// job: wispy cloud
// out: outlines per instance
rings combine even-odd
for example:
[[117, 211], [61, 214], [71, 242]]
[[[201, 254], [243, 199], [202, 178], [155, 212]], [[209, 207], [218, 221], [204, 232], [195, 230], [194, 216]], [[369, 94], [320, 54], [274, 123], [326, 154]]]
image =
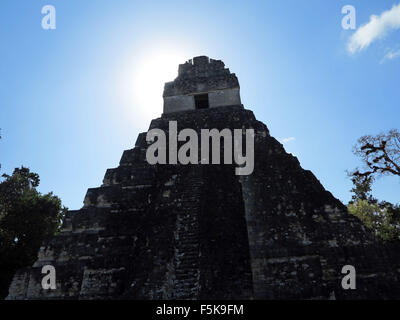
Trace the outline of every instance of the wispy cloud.
[[281, 142], [284, 144], [295, 140], [297, 138], [293, 137], [289, 137], [281, 139]]
[[381, 61], [380, 63], [382, 63], [386, 61], [387, 60], [391, 60], [397, 58], [399, 58], [400, 56], [400, 50], [396, 50], [398, 51], [390, 51], [386, 54], [385, 55]]
[[347, 48], [349, 52], [353, 54], [358, 51], [366, 49], [372, 42], [385, 36], [387, 32], [391, 30], [400, 28], [400, 3], [393, 6], [392, 9], [385, 11], [378, 16], [376, 15], [372, 15], [369, 22], [359, 27], [357, 31], [353, 34], [349, 40]]

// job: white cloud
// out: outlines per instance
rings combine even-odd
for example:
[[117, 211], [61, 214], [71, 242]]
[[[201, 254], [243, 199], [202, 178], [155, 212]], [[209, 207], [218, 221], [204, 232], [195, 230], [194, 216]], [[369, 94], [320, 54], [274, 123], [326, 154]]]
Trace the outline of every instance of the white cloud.
[[385, 11], [378, 16], [376, 15], [372, 15], [369, 22], [359, 27], [357, 31], [350, 37], [347, 48], [350, 53], [354, 53], [362, 50], [368, 47], [372, 42], [385, 36], [389, 30], [396, 29], [400, 29], [400, 3], [393, 6], [392, 9]]
[[390, 51], [385, 55], [381, 61], [381, 63], [382, 63], [387, 60], [390, 60], [400, 57], [400, 50], [396, 50], [398, 51]]
[[286, 143], [293, 141], [297, 138], [294, 137], [287, 137], [289, 138], [284, 138], [280, 141], [285, 144]]

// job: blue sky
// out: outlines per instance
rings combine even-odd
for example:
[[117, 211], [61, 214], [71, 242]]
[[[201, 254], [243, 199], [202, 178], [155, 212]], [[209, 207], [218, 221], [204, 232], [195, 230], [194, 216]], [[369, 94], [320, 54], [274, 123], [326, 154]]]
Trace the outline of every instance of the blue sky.
[[[287, 151], [297, 156], [303, 168], [311, 170], [329, 191], [346, 203], [350, 198], [351, 182], [344, 172], [361, 164], [350, 150], [360, 136], [400, 127], [399, 91], [400, 57], [400, 34], [397, 11], [381, 16], [382, 12], [391, 10], [399, 1], [333, 0], [227, 1], [71, 1], [50, 0], [42, 1], [2, 0], [0, 6], [0, 126], [3, 138], [0, 142], [0, 173], [10, 173], [16, 167], [24, 165], [41, 176], [40, 192], [54, 191], [71, 210], [80, 208], [88, 187], [100, 186], [107, 168], [117, 167], [123, 150], [132, 148], [138, 134], [147, 130], [151, 119], [161, 116], [163, 82], [174, 80], [178, 64], [199, 54], [222, 60], [240, 79], [242, 103], [268, 126], [272, 135], [283, 142]], [[374, 195], [382, 200], [399, 202], [399, 178], [384, 177], [374, 184]], [[42, 7], [49, 4], [56, 8], [56, 30], [45, 30], [41, 28]], [[356, 10], [356, 30], [343, 30], [341, 21], [343, 17], [341, 10], [344, 5], [353, 5]], [[377, 15], [371, 23], [370, 15]]]

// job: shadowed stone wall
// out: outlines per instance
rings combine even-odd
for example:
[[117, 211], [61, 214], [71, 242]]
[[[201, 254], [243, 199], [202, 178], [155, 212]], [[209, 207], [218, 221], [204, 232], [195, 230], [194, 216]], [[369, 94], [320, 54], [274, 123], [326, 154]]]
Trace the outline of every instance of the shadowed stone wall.
[[[178, 121], [178, 129], [192, 128], [199, 132], [203, 128], [255, 128], [255, 169], [251, 176], [235, 176], [234, 165], [148, 165], [145, 158], [147, 145], [144, 134], [140, 134], [134, 148], [123, 153], [119, 167], [107, 170], [102, 186], [88, 190], [82, 210], [68, 212], [61, 232], [42, 247], [37, 261], [33, 267], [18, 271], [11, 286], [8, 299], [218, 299], [313, 299], [396, 298], [400, 297], [398, 280], [400, 267], [399, 255], [393, 249], [379, 243], [364, 228], [359, 220], [348, 213], [345, 206], [326, 191], [310, 171], [302, 169], [297, 159], [284, 151], [283, 146], [271, 136], [265, 125], [255, 119], [252, 112], [238, 106], [182, 112], [166, 115], [152, 121], [150, 128], [161, 128], [168, 132], [168, 121]], [[57, 290], [41, 290], [41, 267], [47, 264], [55, 265], [57, 272]], [[347, 264], [355, 265], [357, 272], [357, 290], [342, 290], [341, 285], [341, 267]]]

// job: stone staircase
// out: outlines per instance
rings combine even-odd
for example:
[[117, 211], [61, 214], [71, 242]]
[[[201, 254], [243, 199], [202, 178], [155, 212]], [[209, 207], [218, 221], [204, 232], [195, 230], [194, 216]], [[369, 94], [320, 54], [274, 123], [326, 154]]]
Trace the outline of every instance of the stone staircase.
[[199, 235], [199, 223], [198, 218], [201, 213], [201, 206], [202, 190], [204, 182], [201, 176], [201, 168], [197, 167], [190, 171], [186, 178], [191, 186], [182, 192], [182, 201], [179, 208], [176, 219], [176, 228], [174, 233], [175, 237], [175, 257], [174, 261], [176, 277], [176, 298], [181, 299], [196, 299], [200, 290], [199, 284], [200, 274], [200, 265], [199, 258], [201, 254], [200, 250]]

